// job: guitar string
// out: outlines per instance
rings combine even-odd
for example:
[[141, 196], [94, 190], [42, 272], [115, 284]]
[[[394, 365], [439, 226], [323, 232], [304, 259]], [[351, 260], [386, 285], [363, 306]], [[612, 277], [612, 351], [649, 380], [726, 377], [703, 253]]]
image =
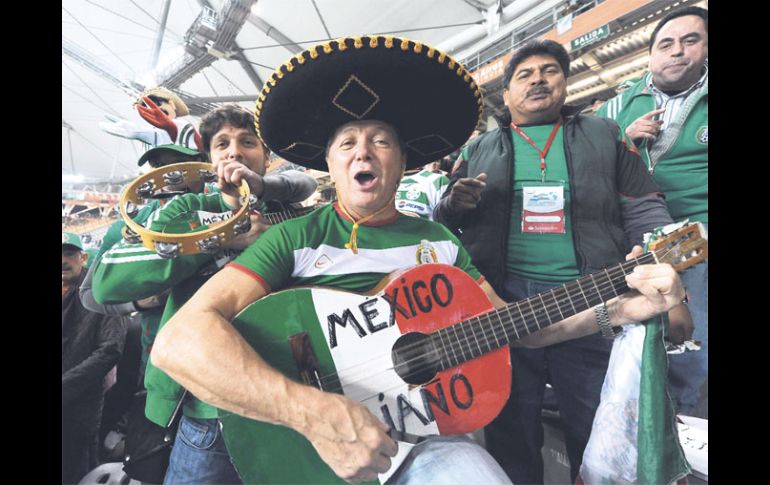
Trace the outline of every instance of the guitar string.
[[[526, 311], [525, 319], [513, 318], [508, 310], [515, 304], [520, 309], [521, 302], [528, 302], [540, 297], [547, 292], [543, 292], [527, 299], [509, 304], [505, 308], [493, 310], [486, 314], [477, 316], [449, 327], [445, 327], [433, 333], [452, 328], [459, 328], [463, 325], [469, 326], [473, 325], [473, 320], [476, 319], [482, 328], [482, 334], [486, 340], [486, 333], [483, 329], [483, 322], [489, 323], [493, 336], [497, 341], [497, 336], [508, 338], [508, 334], [505, 331], [505, 323], [513, 323], [514, 329], [521, 330], [525, 335], [541, 330], [531, 330], [526, 323], [528, 317], [534, 317], [536, 320], [536, 312], [531, 310]], [[603, 281], [598, 286], [592, 274], [587, 277], [581, 278], [581, 280], [585, 279], [584, 284], [592, 279], [592, 285], [597, 289], [595, 296], [592, 289], [588, 288], [588, 294], [592, 297], [599, 296], [603, 302], [610, 298], [612, 294], [605, 298], [602, 294], [610, 289], [616, 295], [626, 293], [629, 289], [623, 280], [619, 293], [613, 284], [612, 278]], [[455, 341], [459, 347], [464, 361], [460, 362], [455, 352], [455, 358], [456, 362], [453, 366], [451, 361], [447, 361], [451, 365], [443, 370], [459, 366], [460, 364], [478, 357], [473, 355], [473, 346], [467, 332], [463, 332], [462, 341], [459, 337], [454, 341], [450, 340], [450, 348], [454, 354]], [[641, 257], [633, 259], [618, 265], [611, 270], [604, 270], [609, 277], [611, 271], [617, 275], [618, 269], [625, 275], [625, 269], [630, 269], [641, 264], [646, 264], [648, 259], [652, 259], [652, 253], [647, 253]], [[553, 290], [559, 289], [564, 290], [566, 295], [570, 295], [570, 291], [576, 289], [581, 291], [581, 295], [588, 305], [585, 309], [589, 308], [592, 305], [587, 300], [586, 293], [581, 289], [578, 281], [576, 280]], [[346, 369], [341, 372], [329, 374], [326, 377], [325, 383], [330, 384], [341, 381], [339, 375], [349, 370], [354, 367], [366, 364], [365, 362]], [[492, 315], [495, 314], [502, 323], [503, 334], [498, 333], [493, 325]], [[345, 377], [346, 386], [352, 384], [362, 379], [369, 379], [374, 374], [367, 374], [361, 378], [350, 380]], [[479, 356], [494, 350], [487, 338], [488, 348], [486, 352], [480, 348], [478, 340], [474, 337], [480, 352]], [[421, 368], [417, 367], [415, 372], [427, 369], [435, 370], [435, 366], [431, 363]], [[659, 259], [665, 258], [671, 250], [669, 249], [665, 251], [661, 250], [657, 255]], [[553, 305], [544, 304], [544, 314], [553, 309]], [[508, 322], [499, 315], [505, 310], [509, 315]], [[403, 348], [411, 350], [416, 348], [423, 349], [422, 345], [416, 345], [409, 349], [409, 346]], [[466, 358], [464, 349], [470, 350], [471, 355], [470, 359]], [[411, 361], [423, 359], [424, 355], [420, 351], [420, 355]], [[440, 351], [437, 348], [429, 353], [435, 354]], [[337, 390], [341, 390], [340, 384], [335, 386]], [[575, 288], [570, 289], [569, 284], [574, 284]], [[554, 323], [549, 321], [545, 326], [549, 326]], [[557, 306], [559, 305], [558, 300], [553, 299]], [[579, 305], [582, 309], [582, 303], [578, 301]], [[455, 338], [458, 333], [455, 329]], [[498, 348], [501, 347], [498, 340]], [[394, 369], [390, 368], [387, 371]]]
[[[664, 248], [618, 264], [610, 270], [603, 269], [608, 278], [601, 277], [599, 286], [593, 276], [602, 272], [593, 273], [579, 279], [519, 301], [508, 304], [501, 309], [493, 309], [483, 314], [434, 331], [429, 335], [435, 335], [442, 331], [446, 331], [449, 342], [448, 348], [454, 355], [456, 363], [452, 366], [448, 351], [446, 352], [449, 368], [455, 367], [461, 363], [457, 356], [456, 348], [463, 357], [463, 362], [470, 360], [493, 350], [484, 330], [484, 323], [488, 323], [493, 337], [500, 348], [498, 337], [512, 341], [519, 340], [522, 333], [527, 336], [562, 320], [560, 317], [555, 323], [549, 314], [556, 308], [562, 317], [561, 306], [555, 295], [558, 290], [568, 297], [571, 307], [575, 310], [571, 316], [588, 309], [591, 305], [581, 285], [581, 279], [586, 285], [589, 280], [599, 293], [595, 296], [590, 286], [587, 289], [592, 298], [599, 297], [602, 302], [608, 300], [612, 296], [605, 297], [603, 293], [609, 290], [617, 296], [630, 290], [623, 280], [618, 281], [620, 292], [613, 283], [613, 278], [626, 275], [626, 270], [641, 264], [653, 263], [655, 255], [662, 261], [674, 248]], [[345, 374], [352, 370], [366, 366], [377, 360], [382, 360], [385, 354], [380, 354], [380, 356], [355, 364], [345, 369], [317, 377], [323, 383], [338, 384], [343, 377], [348, 384], [370, 378], [373, 374], [367, 374], [362, 377], [349, 380]], [[478, 356], [473, 355], [473, 348], [470, 338], [464, 330], [473, 325], [473, 318], [477, 321], [484, 337], [487, 341], [487, 352], [483, 351], [472, 328], [472, 336], [476, 342], [480, 352]], [[543, 316], [549, 320], [542, 328], [537, 320], [537, 311], [532, 306], [532, 301], [538, 298], [542, 301], [543, 305], [538, 304], [538, 309], [542, 309]], [[405, 353], [424, 348], [418, 343], [401, 348]], [[511, 324], [517, 338], [512, 340], [506, 331], [505, 324]], [[416, 367], [412, 372], [418, 372], [434, 368], [433, 363], [420, 367]], [[529, 316], [534, 320], [539, 330], [531, 330], [527, 322]], [[412, 359], [405, 359], [403, 364], [423, 359], [422, 353], [418, 351], [418, 356]], [[515, 306], [523, 318], [513, 317], [509, 311]], [[550, 293], [551, 303], [545, 303], [543, 295]], [[531, 309], [522, 311], [521, 303], [528, 303]], [[455, 336], [453, 341], [448, 334], [448, 330], [454, 330]], [[458, 335], [458, 330], [463, 330], [463, 341]], [[465, 349], [470, 351], [471, 359], [465, 356]], [[500, 316], [504, 310], [508, 314], [508, 318]], [[586, 301], [587, 307], [582, 309], [582, 301]], [[576, 307], [573, 295], [579, 304]], [[438, 353], [441, 349], [436, 349], [433, 353]], [[495, 327], [498, 319], [501, 324]], [[497, 330], [502, 328], [502, 334]]]
[[[449, 345], [445, 345], [448, 364], [448, 368], [455, 367], [464, 362], [494, 350], [484, 328], [484, 323], [489, 324], [491, 333], [499, 345], [495, 348], [500, 348], [498, 337], [510, 340], [505, 329], [502, 334], [494, 328], [492, 316], [500, 317], [502, 310], [491, 310], [489, 313], [468, 319], [453, 326], [443, 328], [438, 331], [454, 328], [454, 336], [448, 336]], [[336, 373], [327, 375], [323, 383], [328, 386], [343, 378], [347, 384], [352, 384], [360, 380], [369, 379], [373, 374], [367, 373], [358, 378], [354, 369], [366, 365], [365, 373], [371, 370], [369, 363], [377, 359], [372, 359], [347, 368]], [[415, 355], [414, 350], [418, 350], [416, 358], [404, 358], [403, 363], [407, 363], [424, 360], [423, 345], [404, 346], [401, 350], [403, 355]], [[517, 328], [516, 332], [526, 335], [535, 331], [529, 329], [526, 322], [517, 317], [509, 322], [504, 317], [500, 319], [504, 325], [512, 323]], [[425, 366], [416, 366], [413, 372], [417, 373], [425, 369], [435, 369], [434, 363], [429, 360]], [[475, 322], [481, 327], [481, 333], [471, 329], [471, 336], [466, 332], [457, 330], [473, 326]], [[479, 341], [474, 335], [482, 335], [487, 341], [487, 351], [482, 350]], [[525, 317], [536, 317], [537, 314], [530, 310], [526, 310], [522, 312]], [[437, 355], [441, 362], [439, 349], [435, 348], [427, 355]], [[473, 340], [480, 352], [478, 356], [474, 355]], [[455, 363], [453, 366], [449, 355], [450, 350], [455, 357]], [[469, 350], [472, 358], [466, 357]], [[515, 303], [520, 305], [524, 300]], [[456, 356], [462, 355], [462, 359]], [[551, 322], [545, 325], [550, 326]], [[379, 359], [383, 358], [382, 354]]]
[[[504, 329], [502, 334], [496, 330], [492, 324], [497, 322], [493, 321], [492, 317], [495, 316], [504, 323], [503, 325], [512, 323], [516, 330], [517, 335], [533, 333], [539, 330], [530, 330], [531, 323], [528, 327], [526, 321], [537, 317], [537, 313], [528, 309], [521, 312], [525, 318], [513, 317], [508, 310], [514, 305], [517, 305], [519, 310], [521, 304], [537, 298], [541, 294], [513, 303], [501, 309], [490, 310], [489, 312], [458, 323], [454, 325], [437, 330], [434, 334], [441, 331], [449, 329], [454, 329], [455, 333], [454, 337], [448, 336], [449, 344], [448, 348], [455, 356], [455, 364], [448, 367], [454, 367], [462, 363], [457, 357], [457, 353], [461, 353], [464, 361], [469, 360], [478, 356], [473, 355], [473, 345], [471, 339], [466, 332], [458, 333], [458, 329], [462, 328], [463, 325], [467, 326], [472, 325], [474, 320], [478, 321], [479, 325], [483, 327], [483, 323], [489, 323], [493, 336], [508, 338]], [[368, 365], [377, 360], [382, 360], [385, 354], [381, 354], [380, 356], [354, 365], [340, 371], [322, 376], [321, 378], [325, 384], [334, 384], [334, 381], [339, 381], [341, 374], [347, 383], [353, 383], [359, 380], [371, 378], [372, 374], [365, 375], [361, 378], [348, 379], [348, 375], [355, 375], [351, 370]], [[617, 266], [611, 271], [617, 273], [618, 270], [625, 274], [623, 267], [631, 267], [640, 264], [639, 259], [635, 259]], [[606, 283], [602, 283], [598, 293], [601, 297], [602, 288], [605, 292], [614, 287], [611, 280], [607, 280]], [[405, 353], [415, 350], [422, 350], [423, 346], [419, 344], [408, 346], [404, 346], [401, 350]], [[576, 290], [581, 293], [575, 292], [573, 296], [585, 296], [585, 292], [581, 291], [579, 287], [568, 289], [567, 295]], [[432, 364], [421, 367], [416, 367], [414, 372], [418, 372], [422, 370], [435, 368]], [[421, 351], [419, 356], [413, 359], [408, 359], [404, 360], [405, 363], [424, 359]], [[551, 304], [544, 305], [545, 311], [553, 310], [555, 305]], [[465, 356], [467, 350], [471, 351], [471, 359], [469, 359]], [[509, 317], [500, 317], [503, 311], [509, 314]], [[593, 296], [593, 290], [588, 289], [589, 294]], [[622, 291], [622, 293], [627, 292], [627, 285]], [[578, 301], [578, 306], [582, 308], [582, 304]], [[488, 348], [487, 353], [494, 349]], [[544, 326], [551, 326], [550, 322]], [[482, 330], [484, 336], [487, 333]], [[371, 370], [367, 366], [366, 371]], [[580, 309], [577, 313], [584, 310]], [[590, 303], [586, 308], [590, 307]]]
[[[451, 365], [446, 368], [452, 368], [480, 356], [498, 349], [505, 345], [492, 346], [487, 338], [487, 349], [483, 350], [480, 343], [474, 335], [482, 335], [486, 336], [487, 332], [483, 330], [484, 323], [488, 323], [493, 337], [499, 341], [498, 337], [512, 341], [519, 339], [508, 339], [508, 334], [505, 330], [501, 332], [495, 329], [493, 323], [502, 322], [502, 326], [514, 324], [517, 335], [527, 335], [539, 330], [530, 330], [525, 321], [518, 317], [500, 317], [502, 310], [492, 310], [486, 314], [478, 316], [438, 330], [434, 333], [449, 329], [454, 329], [454, 336], [448, 336], [446, 348], [447, 362]], [[379, 359], [370, 359], [337, 372], [325, 375], [322, 381], [326, 388], [342, 380], [348, 385], [354, 384], [359, 381], [369, 379], [378, 373], [370, 374], [370, 363]], [[425, 360], [426, 354], [422, 352], [424, 346], [416, 344], [402, 347], [401, 351], [403, 355], [414, 354], [417, 349], [416, 357], [403, 359], [402, 363], [406, 364]], [[411, 373], [417, 373], [429, 369], [435, 369], [434, 363], [429, 360], [427, 364], [422, 366], [415, 366]], [[461, 330], [473, 325], [475, 319], [481, 328], [481, 333], [471, 330], [471, 335]], [[527, 309], [522, 312], [525, 318], [529, 319], [536, 318], [537, 313]], [[434, 348], [426, 355], [431, 356], [436, 355], [441, 362], [440, 348]], [[356, 376], [355, 368], [366, 367], [360, 377]], [[474, 340], [480, 353], [474, 356]], [[450, 350], [455, 357], [453, 365], [449, 356]], [[515, 303], [520, 304], [527, 300], [522, 300]], [[544, 323], [543, 328], [552, 324]], [[498, 320], [491, 317], [497, 316]], [[469, 352], [471, 357], [466, 357]]]
[[[276, 224], [284, 221], [302, 216], [307, 214], [313, 211], [316, 207], [305, 207], [297, 209], [288, 209], [283, 211], [267, 213], [263, 214], [263, 217], [268, 220], [271, 224]], [[272, 219], [278, 219], [275, 221]]]
[[[519, 340], [510, 338], [508, 333], [505, 329], [505, 324], [512, 325], [517, 336], [533, 333], [539, 330], [530, 330], [531, 324], [527, 325], [527, 320], [537, 320], [537, 311], [521, 308], [522, 303], [529, 303], [552, 291], [548, 290], [526, 299], [511, 303], [500, 309], [494, 309], [486, 313], [435, 331], [431, 335], [443, 331], [454, 330], [455, 336], [448, 336], [449, 344], [446, 354], [449, 367], [455, 367], [461, 363], [456, 354], [461, 353], [464, 362], [479, 357], [474, 355], [472, 336], [482, 354], [494, 351], [486, 337], [487, 333], [484, 329], [484, 324], [488, 323], [493, 337], [499, 342], [498, 337], [511, 341]], [[587, 286], [585, 291], [581, 289], [579, 280], [572, 281], [560, 287], [554, 288], [553, 293], [560, 291], [571, 300], [575, 298], [580, 309], [573, 314], [583, 312], [581, 298], [584, 302], [587, 297], [600, 297], [603, 302], [615, 295], [608, 293], [618, 294], [627, 293], [628, 289], [624, 281], [619, 285], [615, 286], [619, 281], [613, 282], [613, 277], [618, 278], [627, 274], [625, 270], [641, 264], [645, 264], [647, 259], [652, 259], [652, 252], [643, 256], [621, 263], [609, 270], [603, 270], [610, 277], [597, 282], [595, 278], [590, 286]], [[342, 378], [349, 385], [376, 375], [369, 373], [359, 378], [355, 374], [355, 369], [368, 365], [377, 360], [382, 360], [385, 354], [354, 365], [336, 372], [320, 376], [322, 383], [326, 388], [330, 385], [335, 386]], [[486, 352], [481, 349], [477, 339], [473, 335], [469, 336], [463, 331], [461, 335], [458, 331], [474, 325], [474, 319], [481, 329], [481, 333], [488, 343]], [[414, 345], [404, 346], [401, 350], [406, 354], [416, 350], [420, 351], [417, 357], [402, 361], [406, 363], [424, 360], [423, 345], [419, 344]], [[554, 309], [564, 306], [551, 294], [548, 298], [553, 302], [543, 305], [537, 304], [544, 314], [552, 313]], [[510, 311], [515, 305], [525, 319], [513, 317]], [[431, 363], [422, 367], [415, 367], [414, 373], [436, 367]], [[455, 356], [456, 364], [452, 365], [448, 355], [450, 350]], [[542, 328], [563, 320], [559, 317], [556, 321], [546, 323]], [[585, 278], [584, 285], [591, 281], [592, 274]], [[493, 325], [499, 319], [503, 324], [497, 328]], [[440, 349], [430, 351], [431, 355], [439, 353]], [[470, 351], [471, 359], [466, 358], [466, 351]], [[502, 316], [503, 312], [508, 313], [508, 317]], [[574, 299], [571, 306], [575, 307]], [[591, 307], [589, 303], [585, 309]], [[602, 294], [607, 294], [606, 299]], [[504, 347], [500, 345], [496, 348]]]

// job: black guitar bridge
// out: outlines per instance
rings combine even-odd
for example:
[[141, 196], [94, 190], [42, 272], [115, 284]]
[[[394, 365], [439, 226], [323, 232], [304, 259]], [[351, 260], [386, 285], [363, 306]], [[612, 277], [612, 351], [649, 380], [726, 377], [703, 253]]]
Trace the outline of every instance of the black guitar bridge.
[[325, 390], [321, 376], [319, 363], [311, 343], [307, 332], [302, 332], [289, 337], [289, 342], [294, 360], [297, 366], [301, 380], [306, 384], [317, 388], [321, 390]]

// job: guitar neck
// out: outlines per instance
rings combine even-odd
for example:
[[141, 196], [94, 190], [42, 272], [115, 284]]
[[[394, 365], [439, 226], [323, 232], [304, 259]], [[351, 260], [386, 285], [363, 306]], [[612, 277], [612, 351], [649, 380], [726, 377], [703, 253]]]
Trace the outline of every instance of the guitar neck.
[[315, 207], [304, 207], [299, 209], [288, 209], [284, 211], [268, 213], [262, 215], [263, 218], [267, 220], [271, 224], [277, 224], [284, 221], [305, 215], [315, 209]]
[[643, 256], [597, 272], [506, 306], [441, 329], [431, 334], [432, 344], [440, 350], [441, 358], [440, 366], [441, 370], [456, 366], [462, 363], [512, 343], [524, 337], [617, 296], [630, 290], [624, 279], [638, 265], [656, 263], [654, 253], [648, 253]]

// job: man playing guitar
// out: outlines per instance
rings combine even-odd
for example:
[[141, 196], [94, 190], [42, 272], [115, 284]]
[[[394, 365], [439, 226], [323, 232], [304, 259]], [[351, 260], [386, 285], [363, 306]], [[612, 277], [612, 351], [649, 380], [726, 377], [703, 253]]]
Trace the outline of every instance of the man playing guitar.
[[[425, 261], [456, 266], [474, 278], [496, 308], [506, 306], [475, 268], [455, 236], [439, 224], [398, 214], [392, 201], [403, 171], [452, 152], [468, 138], [479, 117], [481, 101], [478, 89], [462, 66], [433, 48], [404, 39], [366, 36], [335, 40], [302, 52], [279, 68], [265, 86], [257, 104], [257, 127], [261, 140], [276, 153], [293, 162], [317, 169], [327, 166], [339, 192], [336, 203], [274, 227], [207, 282], [159, 332], [151, 357], [153, 363], [206, 403], [248, 418], [285, 427], [302, 434], [336, 475], [353, 484], [374, 479], [389, 470], [389, 483], [462, 483], [508, 483], [504, 472], [480, 446], [462, 438], [430, 438], [413, 448], [405, 459], [393, 460], [401, 446], [388, 435], [389, 428], [364, 405], [345, 396], [300, 383], [273, 368], [241, 335], [230, 322], [247, 306], [277, 290], [296, 285], [322, 285], [356, 291], [371, 290], [384, 275]], [[675, 271], [667, 264], [639, 265], [624, 280], [633, 291], [605, 302], [611, 326], [640, 321], [679, 304], [684, 293]], [[590, 308], [518, 341], [525, 346], [542, 346], [597, 332], [596, 314]], [[254, 447], [270, 448], [271, 442], [257, 442]], [[304, 458], [287, 458], [286, 467]]]

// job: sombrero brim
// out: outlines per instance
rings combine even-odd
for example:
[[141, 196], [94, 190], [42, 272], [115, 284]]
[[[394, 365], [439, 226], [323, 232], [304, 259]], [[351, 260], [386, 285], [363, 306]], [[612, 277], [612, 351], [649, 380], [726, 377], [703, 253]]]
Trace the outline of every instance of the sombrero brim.
[[255, 120], [257, 132], [262, 142], [281, 157], [304, 167], [326, 171], [325, 149], [330, 136], [340, 125], [357, 120], [380, 120], [393, 125], [407, 148], [407, 168], [418, 167], [451, 153], [466, 142], [479, 120], [483, 107], [481, 92], [465, 67], [447, 55], [429, 46], [407, 39], [379, 36], [363, 36], [337, 39], [311, 48], [298, 54], [277, 69], [264, 85], [256, 105]]
[[189, 109], [179, 96], [166, 88], [160, 87], [156, 87], [147, 89], [141, 93], [140, 97], [136, 100], [137, 104], [143, 100], [140, 98], [152, 95], [167, 99], [175, 106], [176, 116], [180, 117], [189, 115]]
[[[149, 161], [151, 165], [155, 168], [173, 163], [178, 163], [192, 161], [200, 161], [202, 158], [201, 153], [183, 146], [174, 144], [158, 146], [147, 151], [139, 158], [138, 165], [140, 166]], [[159, 164], [153, 161], [163, 159], [164, 163]]]

